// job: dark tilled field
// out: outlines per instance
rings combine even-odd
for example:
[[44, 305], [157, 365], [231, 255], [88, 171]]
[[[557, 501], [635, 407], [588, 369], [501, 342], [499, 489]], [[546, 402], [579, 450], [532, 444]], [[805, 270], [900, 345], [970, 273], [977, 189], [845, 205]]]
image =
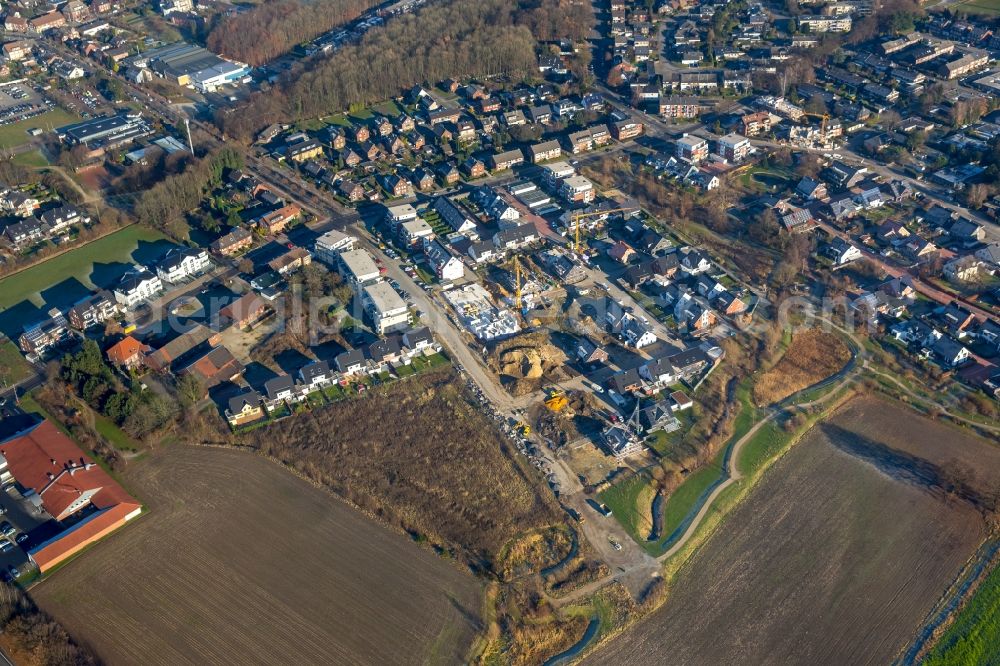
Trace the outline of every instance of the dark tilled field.
[[947, 499], [927, 483], [946, 465], [979, 459], [987, 468], [977, 471], [977, 483], [995, 482], [1000, 468], [994, 447], [947, 426], [929, 421], [902, 407], [873, 400], [856, 400], [810, 434], [769, 472], [745, 503], [736, 508], [721, 528], [682, 571], [665, 606], [594, 655], [588, 664], [670, 663], [675, 664], [886, 664], [908, 644], [930, 609], [957, 574], [985, 533], [981, 515], [969, 503]]
[[78, 558], [30, 592], [37, 601], [109, 664], [336, 664], [457, 663], [464, 658], [479, 623], [481, 588], [475, 579], [406, 539], [377, 525], [324, 492], [261, 457], [239, 451], [208, 448], [171, 447], [129, 467], [125, 481], [152, 511]]

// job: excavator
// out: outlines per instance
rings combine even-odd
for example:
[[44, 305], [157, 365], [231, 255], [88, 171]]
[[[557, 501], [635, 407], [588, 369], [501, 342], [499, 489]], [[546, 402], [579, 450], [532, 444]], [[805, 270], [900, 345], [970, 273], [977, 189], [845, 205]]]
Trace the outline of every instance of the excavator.
[[550, 389], [548, 392], [548, 396], [545, 401], [545, 404], [548, 409], [554, 412], [558, 412], [565, 408], [568, 404], [568, 400], [563, 390], [559, 389]]

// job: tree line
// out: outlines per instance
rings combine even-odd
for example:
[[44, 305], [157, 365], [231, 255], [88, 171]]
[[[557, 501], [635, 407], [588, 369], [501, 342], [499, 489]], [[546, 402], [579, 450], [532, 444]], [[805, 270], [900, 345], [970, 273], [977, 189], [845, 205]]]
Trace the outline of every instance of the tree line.
[[12, 585], [4, 583], [0, 585], [0, 630], [8, 639], [12, 657], [21, 663], [73, 666], [89, 666], [99, 663], [98, 659], [86, 649], [75, 643], [63, 627], [45, 612], [39, 609], [23, 591]]
[[219, 125], [227, 134], [247, 141], [259, 128], [274, 122], [307, 119], [368, 105], [396, 96], [414, 85], [451, 78], [504, 78], [521, 81], [536, 72], [535, 40], [539, 35], [576, 37], [589, 30], [590, 22], [574, 23], [573, 19], [583, 11], [577, 5], [560, 3], [556, 0], [528, 0], [518, 3], [490, 0], [475, 3], [448, 0], [395, 19], [380, 28], [369, 31], [359, 44], [346, 46], [329, 58], [318, 60], [309, 70], [293, 72], [273, 89], [257, 92], [244, 106], [219, 116]]
[[252, 10], [223, 18], [208, 35], [207, 45], [210, 50], [256, 67], [288, 52], [298, 44], [309, 41], [336, 27], [352, 21], [377, 4], [376, 0], [317, 0], [309, 3], [298, 0], [275, 0], [259, 4]]

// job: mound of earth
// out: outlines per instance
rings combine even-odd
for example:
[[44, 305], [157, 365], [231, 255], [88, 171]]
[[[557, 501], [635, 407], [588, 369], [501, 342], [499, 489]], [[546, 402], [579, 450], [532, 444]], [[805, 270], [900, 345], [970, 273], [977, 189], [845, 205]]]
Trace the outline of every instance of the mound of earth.
[[491, 360], [492, 369], [497, 372], [506, 388], [514, 395], [523, 395], [538, 390], [545, 381], [561, 381], [569, 377], [564, 367], [568, 359], [564, 352], [549, 341], [548, 335], [533, 333], [508, 340], [498, 345]]

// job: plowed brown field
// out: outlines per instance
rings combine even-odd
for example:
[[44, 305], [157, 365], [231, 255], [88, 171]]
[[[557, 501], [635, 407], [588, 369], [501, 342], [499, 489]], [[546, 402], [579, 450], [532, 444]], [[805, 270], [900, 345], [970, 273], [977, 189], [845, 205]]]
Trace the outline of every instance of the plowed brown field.
[[772, 469], [681, 572], [664, 607], [596, 653], [588, 663], [603, 664], [887, 664], [908, 644], [931, 608], [959, 572], [985, 533], [982, 515], [967, 501], [946, 498], [937, 482], [974, 460], [981, 463], [969, 483], [985, 491], [1000, 478], [1000, 449], [943, 424], [932, 422], [901, 406], [872, 399], [858, 399], [814, 429]]
[[152, 511], [90, 550], [32, 590], [31, 595], [79, 640], [91, 646], [110, 664], [380, 664], [457, 663], [463, 659], [479, 624], [481, 586], [473, 577], [400, 536], [377, 525], [334, 498], [259, 456], [234, 450], [178, 446], [160, 450], [128, 467], [125, 482]]

